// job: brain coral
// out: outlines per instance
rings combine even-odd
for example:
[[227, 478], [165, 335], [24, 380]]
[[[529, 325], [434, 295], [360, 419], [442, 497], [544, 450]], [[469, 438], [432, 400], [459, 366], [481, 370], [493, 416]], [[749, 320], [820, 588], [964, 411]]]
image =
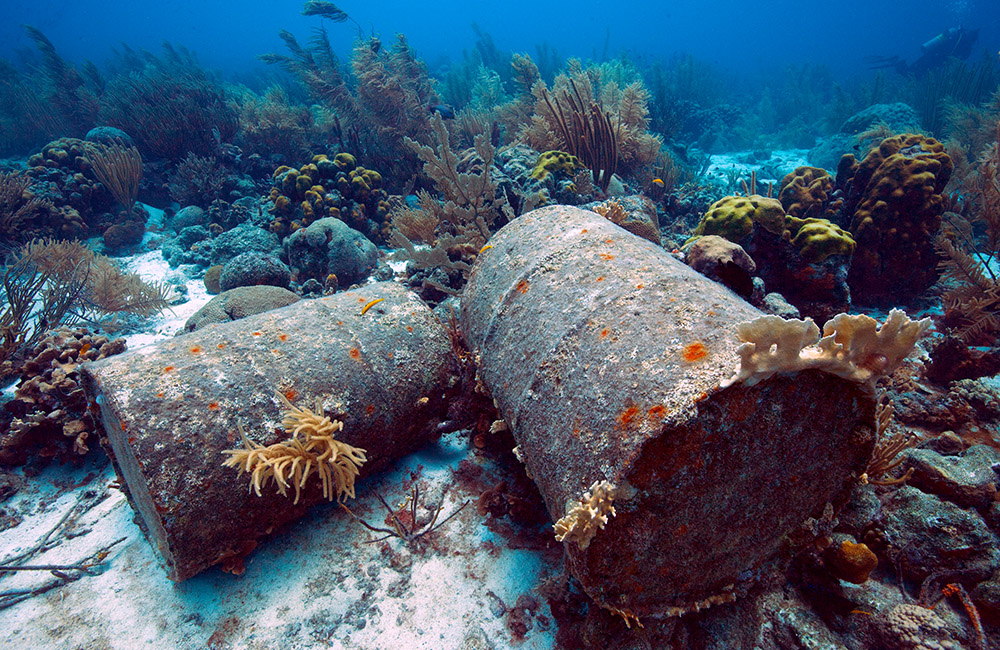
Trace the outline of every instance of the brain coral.
[[848, 214], [852, 214], [850, 229], [858, 245], [847, 278], [854, 297], [863, 302], [882, 304], [914, 297], [930, 287], [938, 278], [937, 259], [933, 241], [940, 226], [943, 203], [942, 192], [952, 173], [952, 163], [942, 144], [932, 138], [916, 134], [905, 134], [885, 139], [859, 163], [850, 154], [843, 157], [838, 170], [837, 184], [846, 190]]

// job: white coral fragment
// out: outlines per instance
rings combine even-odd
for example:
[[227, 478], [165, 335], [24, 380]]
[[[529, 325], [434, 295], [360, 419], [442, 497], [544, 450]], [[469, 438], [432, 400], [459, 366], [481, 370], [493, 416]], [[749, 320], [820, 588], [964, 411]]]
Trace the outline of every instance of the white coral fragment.
[[615, 497], [615, 486], [606, 480], [594, 483], [584, 495], [578, 504], [568, 509], [566, 515], [557, 521], [554, 526], [556, 541], [565, 541], [576, 542], [581, 550], [586, 550], [597, 531], [604, 528], [608, 520], [608, 516], [615, 516], [616, 512], [612, 504]]
[[824, 325], [822, 339], [813, 320], [783, 319], [776, 316], [766, 316], [737, 325], [737, 336], [743, 343], [737, 350], [741, 360], [740, 367], [735, 375], [721, 384], [723, 388], [738, 382], [751, 386], [778, 373], [791, 373], [809, 369], [819, 370], [861, 383], [874, 382], [878, 377], [892, 373], [910, 352], [918, 339], [931, 325], [929, 317], [913, 322], [902, 310], [892, 309], [880, 328], [877, 321], [865, 315], [838, 314]]

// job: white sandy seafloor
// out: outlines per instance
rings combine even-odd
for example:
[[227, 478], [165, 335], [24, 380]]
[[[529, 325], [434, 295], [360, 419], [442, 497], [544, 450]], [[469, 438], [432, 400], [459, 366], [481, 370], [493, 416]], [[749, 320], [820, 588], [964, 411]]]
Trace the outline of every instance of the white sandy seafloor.
[[[808, 149], [790, 149], [788, 150], [772, 150], [767, 160], [748, 162], [752, 157], [752, 152], [741, 152], [711, 155], [709, 164], [705, 172], [706, 178], [717, 181], [724, 187], [732, 175], [738, 184], [741, 178], [750, 184], [751, 172], [756, 174], [756, 193], [767, 195], [769, 183], [772, 187], [772, 194], [776, 199], [781, 181], [786, 174], [801, 166], [809, 166]], [[738, 185], [733, 191], [743, 192], [742, 185]]]
[[[553, 647], [555, 627], [542, 600], [523, 641], [513, 641], [505, 619], [520, 595], [531, 592], [546, 573], [556, 570], [531, 551], [510, 549], [483, 526], [474, 503], [412, 547], [397, 539], [371, 544], [366, 541], [376, 538], [333, 504], [320, 507], [258, 547], [247, 559], [245, 574], [236, 577], [213, 568], [176, 586], [167, 579], [153, 550], [132, 519], [133, 513], [121, 492], [108, 486], [114, 477], [110, 469], [101, 471], [88, 485], [66, 489], [82, 471], [53, 467], [32, 480], [7, 506], [29, 510], [23, 524], [0, 535], [0, 555], [7, 557], [34, 542], [74, 506], [83, 511], [62, 524], [73, 537], [34, 559], [33, 564], [74, 564], [120, 539], [95, 573], [0, 611], [0, 647], [69, 649], [188, 648], [381, 648], [444, 649], [507, 648], [541, 649]], [[352, 509], [371, 524], [385, 527], [372, 490], [377, 489], [393, 505], [401, 500], [410, 471], [419, 471], [433, 507], [459, 461], [465, 457], [466, 441], [454, 436], [402, 460], [393, 472], [360, 482]], [[3, 592], [33, 587], [53, 576], [22, 572], [0, 581]], [[441, 518], [462, 504], [449, 493]]]
[[[168, 580], [157, 555], [133, 519], [134, 513], [115, 484], [115, 474], [97, 448], [82, 467], [51, 466], [26, 479], [20, 490], [0, 507], [22, 519], [15, 527], [0, 531], [0, 564], [64, 567], [91, 563], [87, 571], [55, 568], [63, 575], [74, 579], [0, 610], [0, 649], [224, 649], [389, 648], [412, 649], [544, 649], [553, 647], [556, 627], [544, 599], [535, 590], [543, 579], [563, 570], [536, 551], [514, 549], [486, 528], [474, 502], [433, 532], [410, 544], [395, 538], [368, 544], [376, 537], [334, 504], [316, 506], [310, 514], [264, 541], [247, 557], [245, 572], [237, 577], [214, 568], [177, 585]], [[468, 454], [468, 442], [460, 431], [398, 462], [392, 471], [360, 481], [350, 509], [374, 526], [386, 527], [385, 512], [373, 492], [377, 490], [393, 506], [403, 501], [415, 475], [423, 493], [417, 520], [425, 522], [447, 486], [456, 484], [453, 473], [461, 460], [484, 463]], [[172, 336], [209, 298], [199, 278], [186, 282], [189, 300], [146, 322], [141, 332], [127, 334], [129, 350]], [[63, 581], [49, 570], [0, 572], [0, 606], [18, 594]], [[131, 258], [127, 265], [148, 279], [162, 279], [172, 273], [157, 250]], [[451, 488], [446, 494], [440, 520], [477, 495]], [[515, 611], [519, 596], [534, 596], [533, 612]], [[511, 632], [511, 616], [529, 628], [521, 639]], [[48, 535], [45, 546], [25, 560], [18, 557]]]

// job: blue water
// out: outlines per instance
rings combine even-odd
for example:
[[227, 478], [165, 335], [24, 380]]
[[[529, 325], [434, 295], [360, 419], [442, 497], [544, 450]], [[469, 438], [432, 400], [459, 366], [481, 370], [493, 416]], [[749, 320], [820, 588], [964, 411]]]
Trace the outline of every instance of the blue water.
[[[626, 53], [640, 63], [681, 53], [751, 75], [766, 74], [769, 69], [790, 64], [823, 64], [842, 75], [863, 72], [865, 55], [898, 55], [912, 62], [919, 54], [920, 44], [947, 28], [958, 25], [982, 29], [973, 57], [1000, 50], [1000, 4], [994, 0], [916, 0], [912, 2], [856, 0], [831, 3], [806, 3], [789, 0], [749, 3], [743, 1], [603, 2], [584, 0], [571, 3], [508, 1], [501, 3], [464, 2], [441, 0], [431, 3], [401, 2], [342, 2], [337, 4], [366, 30], [388, 40], [402, 32], [431, 66], [461, 59], [462, 50], [475, 46], [474, 23], [491, 36], [500, 50], [534, 53], [537, 44], [546, 43], [561, 55], [597, 60]], [[192, 49], [205, 66], [240, 76], [263, 66], [255, 57], [264, 52], [284, 52], [278, 29], [287, 29], [304, 41], [321, 18], [301, 16], [301, 1], [211, 2], [190, 0], [73, 2], [45, 0], [29, 3], [6, 0], [0, 25], [0, 57], [17, 61], [19, 51], [34, 49], [20, 26], [25, 23], [41, 29], [68, 61], [92, 60], [100, 66], [120, 43], [157, 52], [163, 40]], [[347, 53], [358, 31], [354, 23], [328, 25], [332, 40], [342, 55]]]

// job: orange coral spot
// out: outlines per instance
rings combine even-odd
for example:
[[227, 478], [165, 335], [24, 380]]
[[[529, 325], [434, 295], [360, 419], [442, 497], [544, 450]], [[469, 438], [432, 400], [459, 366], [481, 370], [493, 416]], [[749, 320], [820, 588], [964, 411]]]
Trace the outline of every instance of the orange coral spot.
[[120, 426], [122, 431], [126, 431], [126, 427], [123, 421], [122, 423], [121, 421]]
[[199, 354], [203, 351], [201, 347], [196, 345], [197, 346], [193, 346], [188, 350], [193, 354]]
[[682, 348], [682, 355], [686, 362], [695, 362], [707, 356], [708, 352], [703, 343], [699, 341], [696, 341]]
[[289, 338], [287, 334], [280, 334], [278, 338], [279, 338], [280, 341], [285, 342], [289, 339], [287, 338]]
[[409, 332], [413, 332], [413, 327], [407, 324], [406, 329]]
[[220, 407], [218, 402], [213, 402], [208, 403], [208, 409], [213, 411], [218, 410], [219, 410]]
[[163, 392], [159, 392], [155, 394], [157, 398], [163, 398], [165, 395], [165, 393]]
[[175, 368], [174, 366], [170, 365], [165, 367], [164, 366], [163, 371], [164, 373], [168, 373], [174, 370]]
[[522, 279], [516, 286], [515, 289], [519, 292], [523, 294], [527, 292], [529, 285], [527, 281]]
[[373, 405], [368, 405], [366, 408], [366, 414], [370, 415], [374, 413], [375, 411], [375, 406]]
[[227, 346], [223, 343], [221, 343], [217, 345], [217, 349], [223, 349]]
[[600, 253], [599, 256], [602, 259], [607, 261], [610, 260], [614, 259], [614, 255], [606, 253]]
[[598, 282], [602, 282], [605, 279], [604, 276], [600, 276], [596, 278], [597, 283]]
[[639, 408], [635, 406], [631, 406], [620, 413], [617, 419], [619, 427], [626, 427], [632, 424], [639, 412]]
[[609, 333], [609, 328], [605, 328], [601, 330], [600, 335], [602, 338], [606, 337]]
[[339, 326], [343, 325], [343, 321], [338, 321], [335, 323], [338, 327]]
[[588, 231], [588, 229], [583, 229], [582, 228], [581, 233], [587, 233]]
[[656, 405], [648, 410], [648, 417], [655, 419], [659, 419], [664, 417], [666, 413], [666, 408], [662, 405]]
[[640, 290], [644, 288], [644, 285], [642, 284], [637, 284], [635, 288]]
[[262, 334], [262, 332], [258, 331], [256, 331], [251, 334], [254, 336], [261, 336]]
[[360, 350], [357, 348], [352, 348], [349, 353], [350, 357], [354, 359], [359, 359], [361, 355]]
[[283, 394], [288, 401], [294, 401], [298, 396], [298, 392], [293, 389], [287, 389]]
[[613, 239], [609, 239], [611, 238], [604, 240], [604, 243], [608, 243], [609, 244], [613, 243]]

